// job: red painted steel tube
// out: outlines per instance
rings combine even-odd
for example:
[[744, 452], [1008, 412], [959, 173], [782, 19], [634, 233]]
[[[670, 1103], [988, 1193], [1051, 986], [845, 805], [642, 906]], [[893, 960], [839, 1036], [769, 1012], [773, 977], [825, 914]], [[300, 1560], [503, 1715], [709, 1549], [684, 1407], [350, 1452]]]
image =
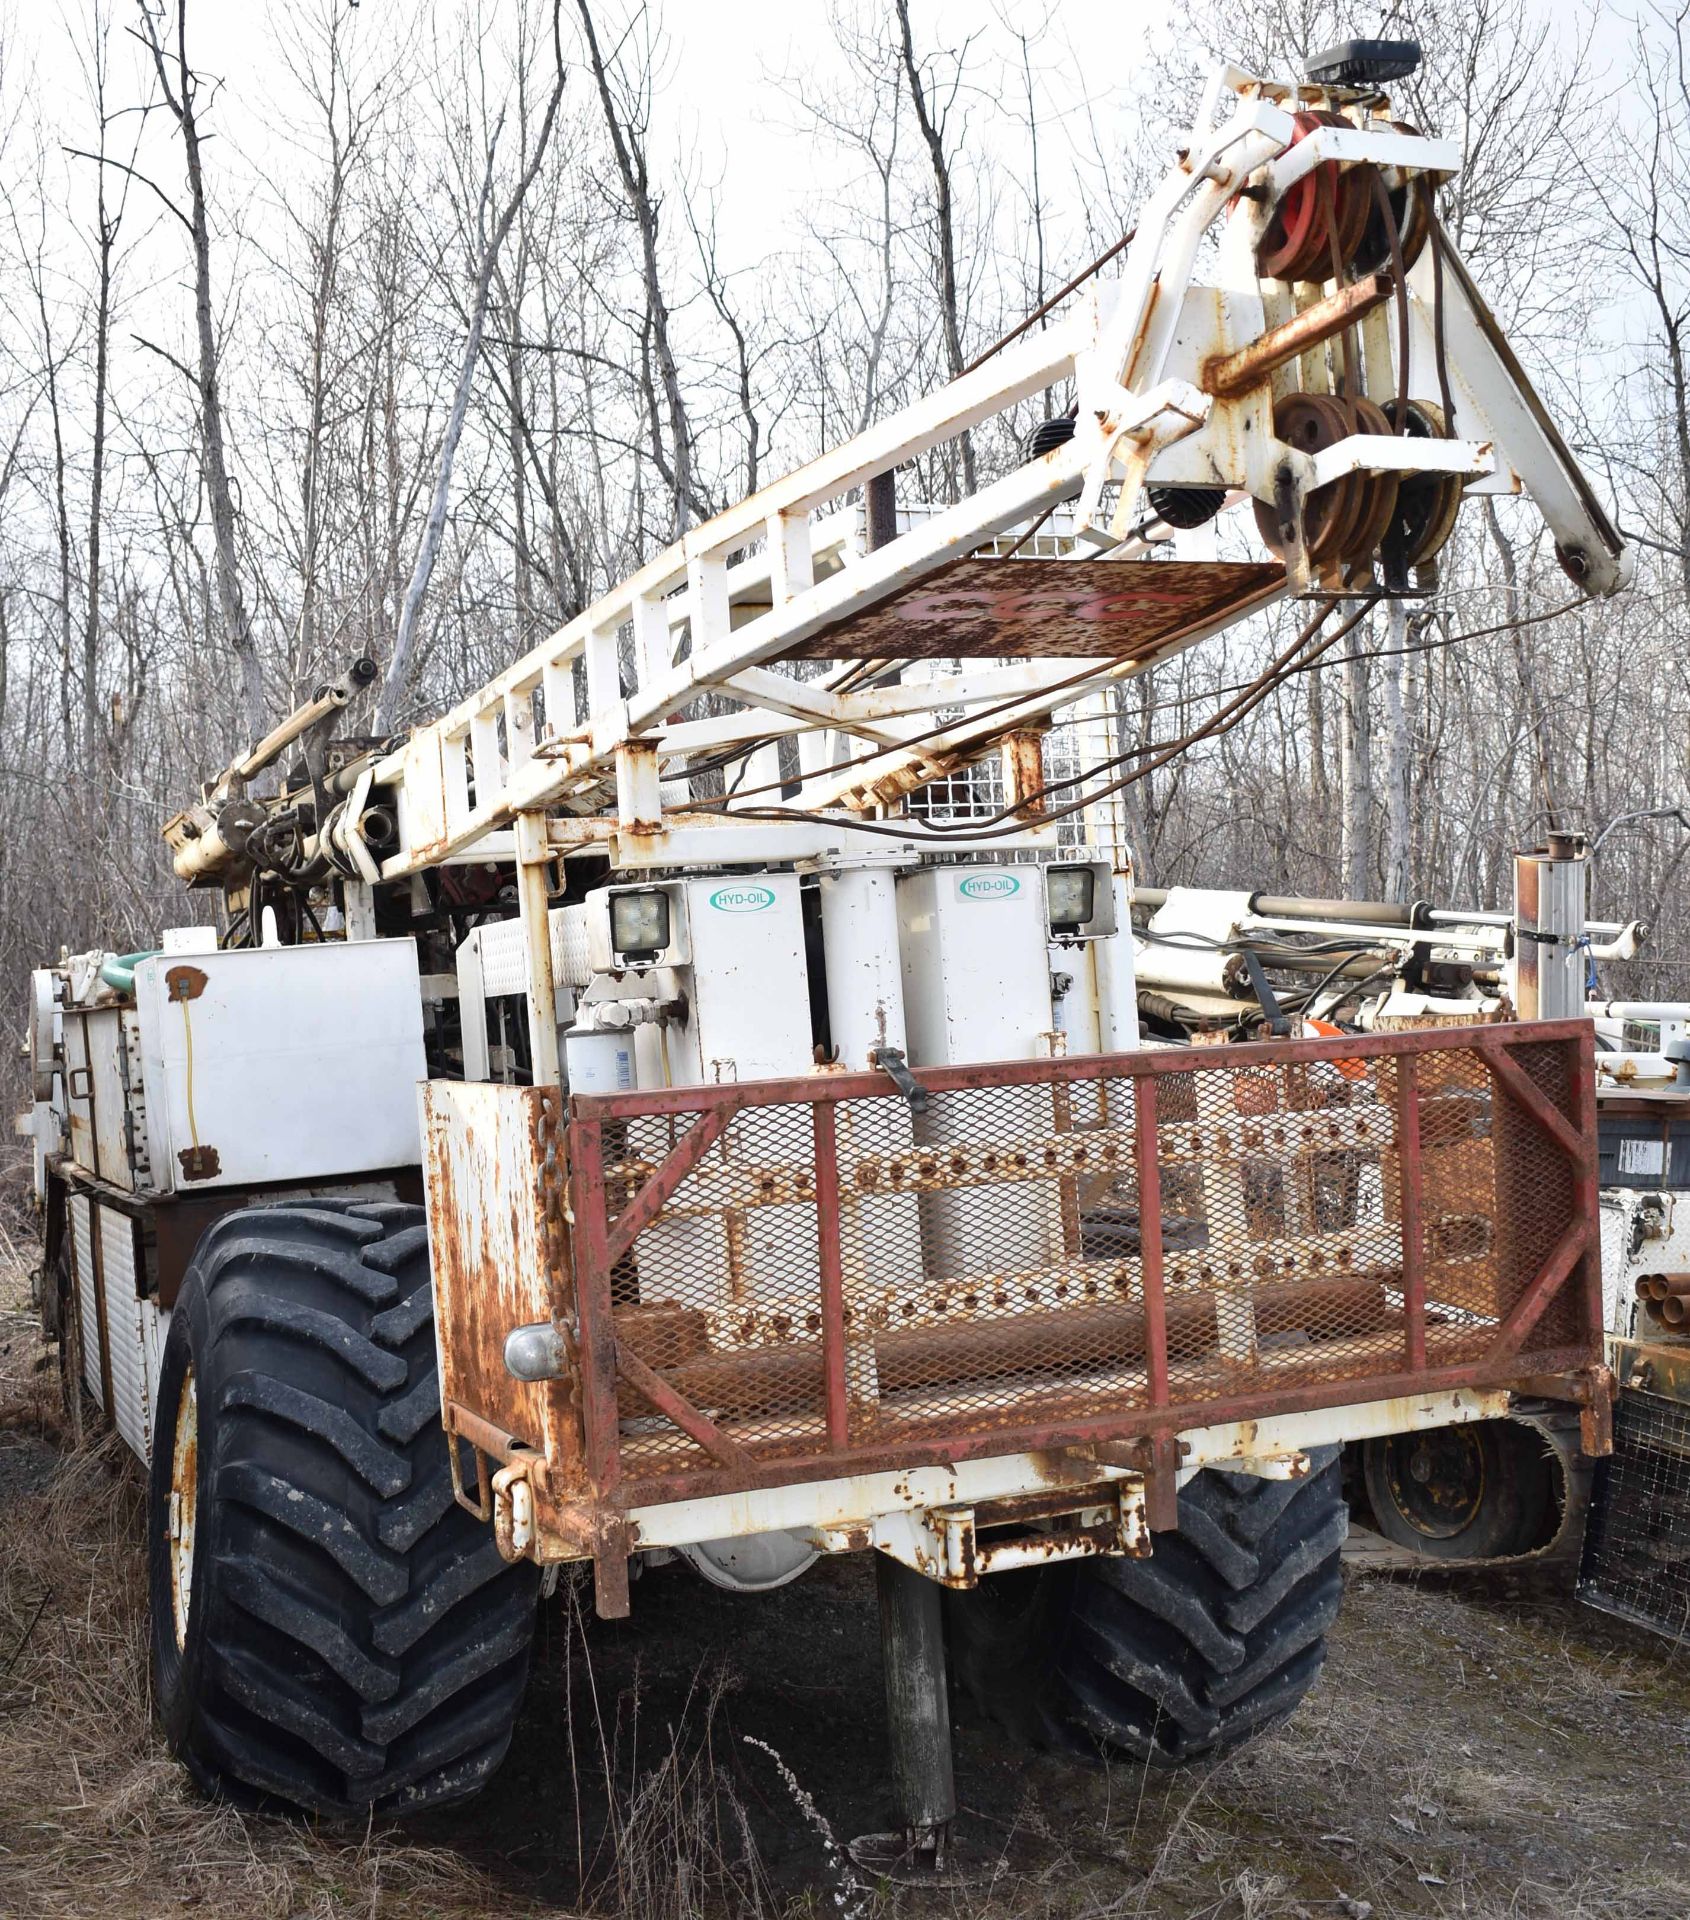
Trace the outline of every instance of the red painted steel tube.
[[754, 1455], [728, 1436], [666, 1380], [643, 1361], [624, 1340], [616, 1342], [616, 1365], [631, 1386], [662, 1414], [725, 1465], [738, 1468], [754, 1467]]
[[1582, 1030], [1570, 1052], [1569, 1073], [1574, 1119], [1586, 1149], [1575, 1163], [1574, 1200], [1588, 1233], [1581, 1275], [1582, 1324], [1587, 1337], [1601, 1350], [1606, 1327], [1601, 1270], [1600, 1229], [1600, 1185], [1598, 1143], [1598, 1122], [1594, 1062], [1594, 1022], [1580, 1022]]
[[[964, 1389], [1019, 1375], [1045, 1377], [1094, 1366], [1132, 1366], [1149, 1359], [1148, 1314], [1137, 1303], [1102, 1303], [868, 1332], [863, 1338], [873, 1351], [880, 1391], [890, 1393]], [[715, 1406], [727, 1419], [753, 1419], [816, 1404], [824, 1392], [824, 1357], [813, 1342], [729, 1350], [709, 1349], [669, 1366], [666, 1378], [689, 1401]], [[1257, 1285], [1250, 1296], [1262, 1335], [1303, 1330], [1311, 1319], [1342, 1317], [1355, 1335], [1395, 1330], [1402, 1320], [1388, 1305], [1383, 1279], [1361, 1276]], [[1183, 1346], [1214, 1344], [1218, 1300], [1212, 1291], [1182, 1291], [1165, 1302], [1164, 1334]], [[625, 1418], [645, 1411], [633, 1394], [620, 1396]]]
[[1581, 1136], [1505, 1049], [1486, 1038], [1476, 1043], [1480, 1056], [1515, 1102], [1537, 1123], [1575, 1164], [1584, 1158], [1584, 1142]]
[[1157, 1150], [1157, 1082], [1142, 1076], [1133, 1081], [1135, 1109], [1135, 1148], [1138, 1194], [1142, 1300], [1145, 1319], [1146, 1361], [1150, 1404], [1157, 1408], [1169, 1404], [1168, 1334], [1163, 1264], [1163, 1223]]
[[[1470, 1029], [1434, 1029], [1231, 1045], [1222, 1050], [1181, 1048], [1112, 1055], [1078, 1055], [913, 1071], [916, 1081], [931, 1092], [1123, 1078], [1256, 1069], [1388, 1057], [1434, 1051], [1472, 1051], [1480, 1045]], [[884, 1075], [866, 1072], [796, 1077], [571, 1097], [572, 1116], [602, 1120], [694, 1112], [719, 1103], [754, 1108], [798, 1102], [901, 1099]], [[1565, 1042], [1589, 1033], [1588, 1021], [1566, 1021], [1499, 1024], [1483, 1028], [1484, 1047], [1505, 1057], [1510, 1047]]]
[[732, 1100], [706, 1107], [617, 1218], [607, 1237], [606, 1260], [611, 1269], [629, 1250], [639, 1233], [654, 1221], [688, 1174], [693, 1171], [730, 1123], [738, 1104]]
[[620, 1477], [615, 1348], [604, 1182], [602, 1130], [596, 1118], [576, 1119], [570, 1124], [569, 1139], [583, 1421], [583, 1440], [588, 1474], [601, 1500], [614, 1498]]
[[1406, 1327], [1407, 1363], [1416, 1372], [1426, 1365], [1426, 1345], [1422, 1167], [1419, 1113], [1418, 1062], [1412, 1055], [1404, 1055], [1397, 1063], [1397, 1136], [1402, 1254], [1402, 1286]]
[[1584, 1220], [1575, 1218], [1560, 1238], [1545, 1264], [1516, 1300], [1498, 1332], [1494, 1351], [1499, 1357], [1513, 1355], [1521, 1347], [1552, 1299], [1587, 1255], [1590, 1228]]
[[[580, 1267], [583, 1417], [596, 1501], [602, 1509], [1088, 1443], [1169, 1440], [1182, 1429], [1535, 1377], [1588, 1365], [1600, 1329], [1599, 1275], [1593, 1255], [1596, 1215], [1592, 1049], [1590, 1025], [1582, 1020], [1487, 1029], [1481, 1038], [1447, 1029], [1226, 1048], [1048, 1059], [918, 1072], [918, 1082], [932, 1091], [1061, 1086], [1130, 1078], [1136, 1088], [1134, 1155], [1140, 1190], [1141, 1404], [1099, 1405], [1056, 1384], [1022, 1403], [941, 1410], [888, 1408], [874, 1432], [856, 1422], [860, 1444], [853, 1446], [845, 1351], [836, 1109], [840, 1098], [866, 1102], [900, 1096], [878, 1075], [844, 1075], [581, 1097], [571, 1103], [576, 1256]], [[1171, 1376], [1167, 1342], [1175, 1301], [1166, 1293], [1157, 1150], [1159, 1105], [1165, 1118], [1173, 1097], [1157, 1099], [1164, 1075], [1279, 1074], [1281, 1110], [1324, 1104], [1323, 1082], [1282, 1070], [1351, 1059], [1396, 1061], [1404, 1304], [1402, 1321], [1379, 1326], [1381, 1357], [1398, 1371], [1289, 1382]], [[603, 1122], [656, 1113], [678, 1119], [713, 1116], [719, 1128], [736, 1108], [810, 1107], [814, 1149], [821, 1338], [806, 1353], [678, 1357], [665, 1383], [716, 1426], [733, 1400], [750, 1392], [744, 1417], [806, 1406], [815, 1431], [783, 1443], [805, 1453], [780, 1457], [778, 1435], [744, 1440], [746, 1464], [728, 1467], [619, 1461], [610, 1280], [616, 1243], [605, 1217]], [[1485, 1061], [1498, 1099], [1504, 1096], [1569, 1155], [1573, 1215], [1544, 1268], [1513, 1299], [1479, 1360], [1437, 1364], [1472, 1350], [1442, 1325], [1434, 1345], [1427, 1300], [1420, 1055]], [[1061, 1308], [1050, 1334], [1030, 1324], [875, 1334], [884, 1390], [904, 1374], [917, 1394], [936, 1382], [931, 1346], [936, 1340], [964, 1381], [972, 1374], [1016, 1371], [1028, 1363], [1017, 1349], [1036, 1334], [1058, 1368], [1133, 1346], [1130, 1329], [1110, 1326], [1106, 1344], [1085, 1316], [1095, 1309]], [[1531, 1345], [1545, 1307], [1570, 1286], [1580, 1289], [1581, 1344]], [[1511, 1056], [1513, 1049], [1550, 1046], [1568, 1062], [1567, 1100], [1545, 1091]], [[804, 1369], [808, 1381], [772, 1400], [762, 1372]], [[638, 1224], [662, 1215], [650, 1181], [668, 1175], [692, 1136], [675, 1148], [645, 1187], [658, 1204], [641, 1210]], [[1077, 1342], [1074, 1362], [1057, 1345]]]
[[1540, 1384], [1544, 1375], [1583, 1370], [1591, 1364], [1587, 1348], [1580, 1346], [1531, 1355], [1525, 1364], [1517, 1357], [1487, 1359], [1459, 1366], [1336, 1380], [1177, 1404], [1165, 1409], [1126, 1409], [1088, 1419], [1030, 1424], [1018, 1428], [965, 1432], [934, 1439], [911, 1437], [878, 1446], [761, 1460], [751, 1475], [710, 1468], [687, 1468], [629, 1479], [618, 1498], [627, 1507], [799, 1484], [845, 1476], [1090, 1445], [1321, 1409], [1488, 1386], [1509, 1388], [1527, 1372]]
[[843, 1308], [843, 1278], [836, 1123], [836, 1109], [830, 1101], [817, 1100], [812, 1108], [815, 1163], [815, 1198], [826, 1419], [830, 1446], [844, 1448], [850, 1443]]

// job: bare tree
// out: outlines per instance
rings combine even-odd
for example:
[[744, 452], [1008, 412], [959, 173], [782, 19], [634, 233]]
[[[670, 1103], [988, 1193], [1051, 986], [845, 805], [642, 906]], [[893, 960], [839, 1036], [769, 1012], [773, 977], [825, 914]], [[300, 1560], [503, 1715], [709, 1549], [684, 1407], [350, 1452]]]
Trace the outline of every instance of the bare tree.
[[[672, 339], [672, 321], [659, 262], [660, 206], [650, 178], [646, 139], [649, 120], [651, 72], [649, 53], [631, 85], [623, 80], [619, 66], [607, 65], [599, 44], [589, 0], [577, 0], [583, 36], [622, 190], [638, 234], [646, 321], [642, 337], [642, 384], [646, 398], [651, 456], [672, 495], [675, 537], [685, 531], [691, 517], [707, 518], [711, 509], [697, 498], [693, 469], [693, 436]], [[656, 391], [647, 356], [654, 357], [669, 438], [665, 449]]]
[[[110, 57], [110, 7], [95, 5], [85, 68], [99, 136], [95, 182], [96, 213], [93, 234], [94, 278], [92, 409], [83, 624], [83, 753], [92, 761], [102, 729], [99, 707], [102, 569], [111, 337], [116, 252], [126, 209], [135, 153], [133, 148], [113, 205], [108, 196], [107, 139], [112, 120], [107, 103]], [[136, 699], [129, 701], [123, 728], [109, 730], [104, 757], [109, 768], [118, 765], [120, 740], [134, 724]]]
[[[946, 359], [951, 379], [959, 377], [965, 365], [961, 337], [951, 153], [946, 146], [946, 128], [960, 88], [967, 43], [955, 59], [953, 74], [942, 105], [937, 101], [940, 89], [928, 80], [914, 50], [908, 0], [893, 0], [900, 33], [900, 48], [910, 100], [931, 164], [939, 297]], [[973, 492], [977, 481], [972, 433], [964, 432], [959, 441], [964, 491]]]
[[523, 201], [542, 165], [564, 90], [566, 74], [561, 42], [560, 0], [553, 0], [551, 22], [556, 74], [534, 143], [510, 196], [490, 222], [497, 182], [498, 149], [505, 118], [501, 110], [487, 139], [481, 185], [475, 213], [478, 252], [472, 282], [465, 346], [444, 436], [431, 501], [415, 563], [400, 612], [391, 661], [376, 705], [377, 726], [390, 729], [407, 688], [415, 651], [418, 614], [432, 574], [446, 520], [454, 465], [480, 357], [490, 288], [498, 256]]
[[252, 738], [264, 731], [265, 699], [262, 663], [243, 595], [237, 537], [237, 515], [227, 456], [216, 337], [213, 322], [210, 230], [199, 112], [200, 79], [189, 62], [187, 39], [188, 0], [176, 0], [174, 38], [167, 51], [166, 7], [137, 0], [145, 41], [151, 53], [163, 101], [176, 123], [183, 142], [189, 193], [188, 215], [168, 203], [190, 232], [194, 267], [194, 314], [198, 354], [197, 381], [204, 474], [215, 543], [217, 590], [225, 639], [239, 663], [245, 721]]

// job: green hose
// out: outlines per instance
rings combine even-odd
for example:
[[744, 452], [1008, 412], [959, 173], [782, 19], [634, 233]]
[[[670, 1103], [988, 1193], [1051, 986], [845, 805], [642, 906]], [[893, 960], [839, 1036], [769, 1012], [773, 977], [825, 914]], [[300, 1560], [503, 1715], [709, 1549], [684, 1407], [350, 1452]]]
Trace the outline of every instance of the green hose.
[[162, 949], [136, 951], [126, 955], [108, 955], [101, 965], [100, 976], [103, 982], [120, 992], [128, 994], [133, 994], [135, 969], [139, 962], [157, 955]]

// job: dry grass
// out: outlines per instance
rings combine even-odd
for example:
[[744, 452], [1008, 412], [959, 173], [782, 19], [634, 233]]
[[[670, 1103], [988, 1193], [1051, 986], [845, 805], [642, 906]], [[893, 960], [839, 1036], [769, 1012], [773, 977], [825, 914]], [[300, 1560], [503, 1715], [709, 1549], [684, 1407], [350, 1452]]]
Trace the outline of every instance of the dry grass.
[[1211, 1769], [1175, 1776], [1083, 1775], [1042, 1762], [1024, 1771], [1020, 1804], [1000, 1827], [1004, 1875], [992, 1893], [957, 1911], [996, 1920], [1408, 1920], [1684, 1920], [1690, 1913], [1690, 1819], [1683, 1814], [1683, 1783], [1690, 1774], [1690, 1672], [1666, 1644], [1618, 1630], [1564, 1598], [1521, 1601], [1445, 1582], [1351, 1578], [1327, 1673], [1291, 1721]]
[[392, 1843], [380, 1829], [346, 1837], [260, 1819], [204, 1804], [152, 1734], [147, 1664], [139, 1476], [121, 1445], [110, 1437], [52, 1463], [38, 1442], [57, 1436], [57, 1387], [52, 1372], [39, 1370], [25, 1286], [15, 1266], [0, 1286], [0, 1443], [40, 1486], [6, 1501], [0, 1559], [0, 1911], [34, 1920], [155, 1920], [189, 1912], [289, 1919], [463, 1920], [512, 1911], [510, 1902], [458, 1856], [442, 1849]]
[[[0, 1915], [6, 1920], [152, 1920], [207, 1912], [237, 1920], [448, 1920], [579, 1911], [651, 1920], [948, 1914], [966, 1920], [1685, 1920], [1690, 1913], [1690, 1820], [1679, 1810], [1690, 1767], [1690, 1666], [1681, 1652], [1618, 1630], [1569, 1603], [1444, 1583], [1352, 1578], [1326, 1676], [1288, 1725], [1212, 1769], [1170, 1777], [1092, 1769], [1012, 1750], [967, 1717], [958, 1730], [958, 1769], [972, 1886], [920, 1895], [860, 1883], [833, 1836], [874, 1822], [881, 1793], [872, 1585], [861, 1567], [837, 1565], [753, 1606], [673, 1578], [638, 1596], [643, 1634], [590, 1635], [576, 1589], [552, 1610], [522, 1751], [486, 1803], [418, 1830], [379, 1825], [352, 1835], [207, 1807], [159, 1745], [149, 1722], [139, 1474], [114, 1440], [63, 1450], [54, 1371], [43, 1366], [25, 1285], [0, 1236]], [[772, 1835], [785, 1857], [776, 1881], [762, 1862]], [[721, 1654], [714, 1668], [697, 1664], [713, 1635]]]
[[[111, 1435], [73, 1451], [64, 1448], [56, 1373], [41, 1350], [26, 1280], [0, 1229], [0, 1910], [6, 1920], [165, 1920], [166, 1915], [218, 1913], [236, 1920], [464, 1920], [576, 1910], [520, 1898], [457, 1851], [387, 1823], [354, 1833], [268, 1819], [205, 1803], [161, 1746], [150, 1719], [141, 1474], [125, 1448]], [[700, 1689], [692, 1711], [641, 1747], [637, 1700], [583, 1701], [578, 1749], [616, 1786], [583, 1842], [579, 1863], [593, 1912], [647, 1920], [695, 1920], [704, 1913], [779, 1917], [790, 1903], [770, 1887], [732, 1780], [713, 1747], [721, 1681]], [[562, 1756], [552, 1784], [561, 1798], [570, 1796], [571, 1766]], [[572, 1632], [584, 1632], [577, 1595], [568, 1596]]]

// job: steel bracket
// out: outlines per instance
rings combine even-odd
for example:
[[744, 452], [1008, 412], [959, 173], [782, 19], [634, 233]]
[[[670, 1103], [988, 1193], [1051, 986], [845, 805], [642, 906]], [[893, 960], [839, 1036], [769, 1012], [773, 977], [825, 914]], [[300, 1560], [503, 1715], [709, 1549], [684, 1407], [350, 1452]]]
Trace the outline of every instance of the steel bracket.
[[822, 1551], [843, 1553], [868, 1545], [946, 1587], [968, 1591], [986, 1574], [1104, 1555], [1146, 1557], [1152, 1549], [1144, 1483], [1136, 1476], [1077, 1492], [975, 1506], [897, 1511], [877, 1516], [864, 1526], [816, 1528], [813, 1540]]
[[1246, 1455], [1211, 1463], [1213, 1470], [1277, 1481], [1298, 1481], [1307, 1478], [1312, 1470], [1308, 1454], [1300, 1450], [1289, 1451]]

